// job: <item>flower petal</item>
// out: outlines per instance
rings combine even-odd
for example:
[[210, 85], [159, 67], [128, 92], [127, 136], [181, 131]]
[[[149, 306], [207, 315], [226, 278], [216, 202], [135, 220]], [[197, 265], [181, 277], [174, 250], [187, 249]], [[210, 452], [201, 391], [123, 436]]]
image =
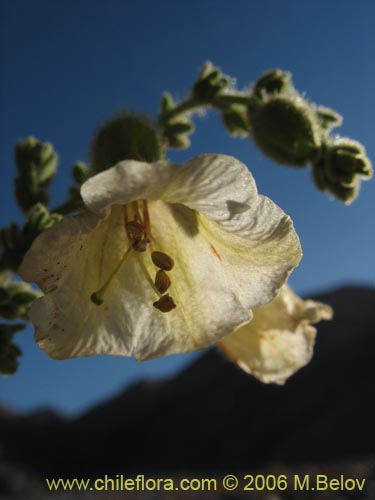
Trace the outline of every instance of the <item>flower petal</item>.
[[279, 296], [272, 302], [255, 310], [253, 321], [221, 340], [219, 346], [231, 360], [238, 364], [243, 370], [253, 375], [263, 382], [268, 383], [284, 384], [287, 378], [309, 362], [312, 356], [316, 333], [316, 329], [310, 325], [323, 319], [332, 319], [332, 309], [327, 305], [309, 300], [303, 301], [286, 286], [284, 286]]
[[273, 300], [293, 269], [298, 265], [302, 255], [300, 244], [291, 220], [282, 210], [269, 199], [263, 196], [257, 195], [246, 211], [236, 214], [228, 220], [215, 222], [203, 216], [199, 216], [201, 223], [201, 231], [204, 236], [211, 244], [227, 273], [237, 285], [236, 292], [244, 306], [252, 309], [265, 304]]
[[244, 164], [231, 156], [210, 154], [199, 156], [181, 166], [167, 161], [161, 161], [151, 164], [134, 161], [125, 161], [89, 179], [82, 185], [81, 192], [84, 201], [89, 210], [100, 215], [107, 212], [108, 207], [117, 204], [126, 204], [138, 199], [161, 200], [170, 203], [179, 203], [201, 212], [215, 220], [226, 220], [234, 214], [245, 210], [257, 195], [254, 179]]

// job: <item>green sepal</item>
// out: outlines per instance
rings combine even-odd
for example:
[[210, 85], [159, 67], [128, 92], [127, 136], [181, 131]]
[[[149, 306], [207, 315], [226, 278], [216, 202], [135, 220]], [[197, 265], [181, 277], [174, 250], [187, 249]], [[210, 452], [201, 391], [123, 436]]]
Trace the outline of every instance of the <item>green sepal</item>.
[[335, 111], [329, 108], [322, 106], [317, 106], [314, 110], [321, 128], [329, 132], [334, 128], [341, 126], [343, 120], [342, 116]]
[[243, 106], [238, 106], [232, 105], [230, 110], [222, 112], [222, 118], [224, 125], [227, 129], [231, 136], [236, 136], [245, 137], [249, 135], [250, 131], [250, 127], [247, 115], [246, 110]]
[[286, 93], [292, 90], [293, 86], [291, 78], [291, 73], [277, 69], [273, 69], [267, 71], [260, 76], [256, 81], [253, 88], [253, 92], [256, 97], [262, 98], [266, 94], [271, 95], [275, 94]]

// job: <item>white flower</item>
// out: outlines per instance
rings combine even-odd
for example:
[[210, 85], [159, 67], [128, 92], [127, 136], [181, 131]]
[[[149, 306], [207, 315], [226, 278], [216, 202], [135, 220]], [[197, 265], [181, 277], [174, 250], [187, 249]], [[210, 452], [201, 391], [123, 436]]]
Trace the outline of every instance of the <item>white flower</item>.
[[128, 160], [89, 179], [82, 187], [82, 196], [89, 212], [65, 219], [40, 235], [25, 256], [19, 272], [24, 280], [38, 283], [46, 295], [33, 304], [30, 313], [40, 347], [53, 358], [59, 359], [100, 354], [132, 355], [141, 360], [173, 353], [187, 352], [208, 346], [251, 320], [251, 309], [271, 301], [301, 258], [300, 244], [289, 217], [268, 198], [258, 195], [254, 180], [245, 166], [234, 158], [221, 155], [203, 155], [181, 166], [164, 161], [151, 164]]
[[269, 383], [284, 384], [286, 379], [308, 363], [312, 358], [316, 332], [316, 328], [311, 325], [322, 320], [328, 320], [332, 318], [333, 312], [330, 306], [310, 300], [303, 300], [295, 294], [285, 285], [275, 300], [254, 310], [253, 320], [249, 323], [221, 340], [218, 345], [230, 359], [236, 363], [245, 371], [253, 375], [262, 382]]

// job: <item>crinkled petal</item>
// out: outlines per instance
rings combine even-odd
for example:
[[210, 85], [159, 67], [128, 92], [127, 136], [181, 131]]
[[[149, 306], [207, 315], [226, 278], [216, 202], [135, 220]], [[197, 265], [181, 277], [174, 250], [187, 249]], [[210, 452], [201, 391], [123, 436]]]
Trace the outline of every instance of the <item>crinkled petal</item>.
[[286, 286], [284, 286], [279, 296], [272, 302], [253, 311], [254, 317], [252, 321], [220, 341], [219, 346], [231, 360], [238, 364], [243, 370], [253, 375], [263, 382], [268, 383], [284, 384], [287, 378], [309, 362], [313, 354], [316, 330], [311, 324], [323, 320], [332, 319], [332, 309], [327, 305], [309, 300], [303, 301]]
[[[172, 283], [169, 292], [177, 304], [176, 309], [164, 314], [152, 306], [153, 302], [158, 298], [147, 280], [144, 270], [140, 264], [140, 259], [153, 280], [156, 270], [151, 260], [150, 252], [139, 254], [132, 252], [104, 294], [104, 303], [98, 307], [90, 299], [91, 294], [98, 289], [120, 261], [128, 245], [123, 225], [123, 207], [113, 207], [107, 219], [100, 219], [91, 213], [66, 219], [38, 237], [25, 257], [19, 272], [26, 281], [36, 281], [47, 295], [33, 303], [30, 316], [36, 330], [36, 339], [43, 350], [56, 359], [62, 359], [100, 354], [134, 355], [138, 359], [147, 359], [158, 356], [195, 350], [209, 345], [251, 319], [251, 313], [245, 309], [231, 289], [227, 287], [226, 279], [215, 256], [202, 247], [202, 242], [191, 238], [191, 232], [194, 228], [194, 212], [184, 207], [180, 207], [184, 213], [179, 213], [179, 220], [169, 213], [169, 207], [162, 202], [150, 203], [150, 214], [155, 220], [155, 236], [163, 251], [171, 250], [176, 262], [175, 268], [170, 272]], [[173, 240], [163, 238], [165, 226], [169, 228]], [[157, 224], [160, 216], [164, 224]]]
[[236, 214], [228, 220], [215, 222], [203, 216], [199, 216], [201, 223], [201, 233], [209, 241], [223, 267], [236, 285], [237, 294], [246, 308], [256, 308], [273, 300], [293, 269], [299, 264], [302, 254], [298, 237], [295, 232], [291, 219], [276, 205], [266, 197], [258, 195], [246, 211]]
[[183, 204], [206, 215], [215, 220], [226, 220], [234, 214], [244, 211], [257, 197], [256, 185], [252, 176], [244, 164], [231, 156], [210, 154], [199, 156], [183, 165], [177, 165], [167, 161], [160, 161], [152, 164], [135, 161], [124, 161], [113, 167], [89, 179], [82, 185], [81, 192], [84, 201], [89, 210], [100, 215], [105, 214], [110, 206], [117, 204], [126, 204], [138, 199], [157, 200], [162, 200], [166, 202]]

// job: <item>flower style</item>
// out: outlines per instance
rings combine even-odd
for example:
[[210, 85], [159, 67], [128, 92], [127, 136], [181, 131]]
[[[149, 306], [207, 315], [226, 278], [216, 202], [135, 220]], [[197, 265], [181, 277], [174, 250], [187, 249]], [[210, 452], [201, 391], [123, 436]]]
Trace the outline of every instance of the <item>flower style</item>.
[[333, 312], [330, 306], [310, 300], [303, 300], [294, 293], [288, 286], [284, 285], [277, 298], [270, 303], [262, 306], [254, 310], [254, 316], [251, 322], [221, 340], [218, 345], [230, 359], [236, 363], [245, 371], [251, 374], [264, 383], [284, 384], [287, 379], [311, 360], [315, 341], [316, 329], [312, 324], [324, 320], [332, 319]]
[[40, 235], [24, 257], [19, 273], [25, 281], [36, 282], [46, 295], [32, 304], [30, 317], [35, 326], [35, 337], [41, 348], [53, 358], [62, 359], [100, 354], [132, 355], [139, 360], [200, 349], [214, 343], [251, 320], [253, 309], [271, 301], [301, 258], [300, 244], [289, 217], [269, 199], [258, 194], [253, 177], [244, 165], [233, 157], [221, 155], [202, 155], [181, 166], [163, 160], [152, 164], [135, 161], [125, 161], [87, 180], [82, 186], [81, 194], [88, 211], [65, 219]]

